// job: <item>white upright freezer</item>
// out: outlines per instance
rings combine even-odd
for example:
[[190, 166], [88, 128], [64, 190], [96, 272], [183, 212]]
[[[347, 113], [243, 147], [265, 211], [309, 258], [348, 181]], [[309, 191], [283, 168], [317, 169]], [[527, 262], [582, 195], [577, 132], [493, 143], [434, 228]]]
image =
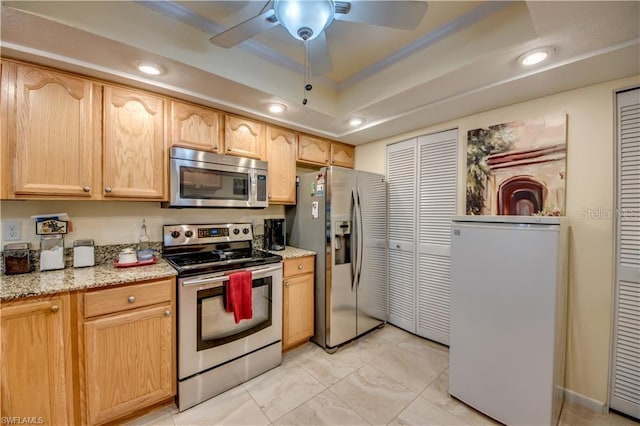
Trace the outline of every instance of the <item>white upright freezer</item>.
[[557, 217], [515, 216], [457, 216], [452, 219], [451, 272], [450, 385], [450, 394], [487, 415], [507, 425], [556, 425], [563, 404], [566, 324], [567, 262], [567, 227], [564, 218]]

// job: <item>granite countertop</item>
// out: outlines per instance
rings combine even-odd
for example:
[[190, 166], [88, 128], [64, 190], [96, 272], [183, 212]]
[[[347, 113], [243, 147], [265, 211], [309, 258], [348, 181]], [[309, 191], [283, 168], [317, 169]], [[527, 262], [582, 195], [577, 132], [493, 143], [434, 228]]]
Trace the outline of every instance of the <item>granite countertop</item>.
[[[121, 268], [115, 268], [112, 263], [104, 263], [93, 267], [79, 268], [68, 267], [64, 269], [44, 272], [37, 271], [26, 274], [0, 275], [0, 300], [4, 301], [33, 296], [38, 296], [86, 289], [135, 282], [178, 275], [176, 271], [161, 257], [156, 264], [137, 267]], [[287, 246], [283, 251], [268, 251], [281, 256], [285, 259], [297, 258], [316, 254], [315, 252], [298, 248]]]
[[103, 264], [92, 267], [78, 268], [67, 268], [59, 270], [0, 276], [0, 300], [5, 301], [24, 297], [44, 295], [126, 283], [174, 276], [178, 274], [164, 259], [159, 259], [157, 264], [136, 267], [116, 268], [110, 263]]
[[284, 250], [276, 251], [269, 250], [268, 252], [274, 254], [282, 256], [283, 260], [294, 258], [298, 258], [300, 257], [316, 255], [315, 251], [311, 251], [290, 246], [286, 246]]

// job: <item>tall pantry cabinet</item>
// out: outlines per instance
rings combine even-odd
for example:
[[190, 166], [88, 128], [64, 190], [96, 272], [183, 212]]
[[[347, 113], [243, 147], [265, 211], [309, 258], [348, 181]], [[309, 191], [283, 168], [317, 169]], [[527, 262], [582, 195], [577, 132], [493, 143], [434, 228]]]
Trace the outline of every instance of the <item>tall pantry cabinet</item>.
[[388, 146], [386, 175], [389, 183], [389, 322], [413, 333], [445, 344], [449, 344], [450, 270], [450, 217], [456, 214], [457, 180], [457, 157], [458, 133], [456, 129], [423, 136]]

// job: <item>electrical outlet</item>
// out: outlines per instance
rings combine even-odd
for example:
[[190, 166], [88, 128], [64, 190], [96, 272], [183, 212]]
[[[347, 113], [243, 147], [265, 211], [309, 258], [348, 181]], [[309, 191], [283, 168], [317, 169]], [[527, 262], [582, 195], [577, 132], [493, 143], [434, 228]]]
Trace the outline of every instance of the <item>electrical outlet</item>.
[[2, 239], [5, 241], [17, 241], [21, 240], [21, 221], [4, 221], [2, 228]]

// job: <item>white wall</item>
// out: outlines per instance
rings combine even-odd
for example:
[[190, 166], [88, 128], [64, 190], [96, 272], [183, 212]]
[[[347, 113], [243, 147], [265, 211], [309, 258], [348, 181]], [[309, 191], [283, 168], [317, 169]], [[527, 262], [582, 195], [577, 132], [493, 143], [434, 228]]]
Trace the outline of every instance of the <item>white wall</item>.
[[457, 127], [459, 131], [460, 163], [458, 214], [465, 214], [466, 132], [475, 128], [558, 113], [566, 113], [568, 125], [566, 211], [570, 224], [570, 252], [568, 342], [566, 387], [576, 393], [604, 404], [608, 399], [610, 342], [612, 327], [612, 313], [614, 241], [614, 161], [615, 155], [614, 90], [640, 84], [640, 76], [635, 76], [553, 95], [457, 119], [395, 137], [356, 147], [356, 169], [385, 173], [385, 156], [386, 145], [420, 135], [432, 133]]
[[35, 222], [29, 216], [36, 215], [62, 213], [67, 212], [74, 228], [65, 238], [65, 246], [72, 246], [73, 241], [79, 239], [94, 239], [96, 245], [125, 244], [137, 242], [143, 217], [145, 219], [149, 236], [151, 241], [162, 241], [162, 224], [169, 224], [246, 222], [257, 225], [254, 229], [256, 234], [263, 234], [263, 218], [284, 217], [284, 206], [271, 206], [265, 209], [163, 209], [158, 202], [80, 201], [1, 201], [0, 206], [1, 222], [19, 220], [22, 226], [22, 242], [32, 242], [35, 248], [39, 247], [39, 238], [35, 233]]

